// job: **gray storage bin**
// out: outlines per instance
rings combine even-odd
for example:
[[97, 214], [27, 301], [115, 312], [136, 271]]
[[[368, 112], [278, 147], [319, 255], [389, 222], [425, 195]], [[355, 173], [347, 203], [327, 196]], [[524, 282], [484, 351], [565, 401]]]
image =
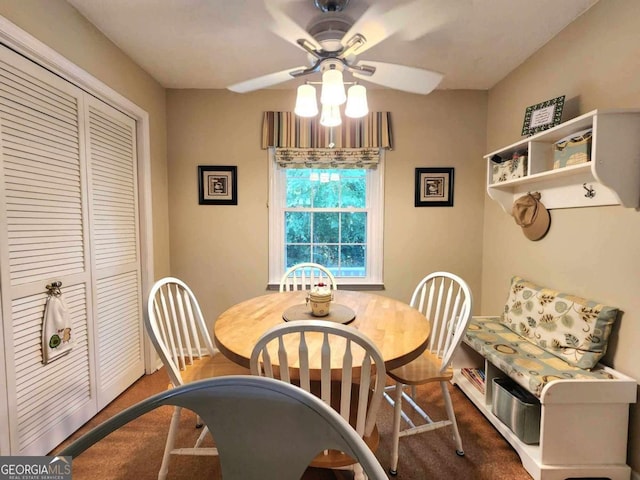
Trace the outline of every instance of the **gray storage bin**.
[[506, 425], [513, 431], [520, 440], [527, 444], [535, 444], [539, 443], [540, 431], [540, 424], [541, 408], [539, 400], [532, 394], [524, 389], [508, 378], [493, 378], [493, 391], [492, 412]]

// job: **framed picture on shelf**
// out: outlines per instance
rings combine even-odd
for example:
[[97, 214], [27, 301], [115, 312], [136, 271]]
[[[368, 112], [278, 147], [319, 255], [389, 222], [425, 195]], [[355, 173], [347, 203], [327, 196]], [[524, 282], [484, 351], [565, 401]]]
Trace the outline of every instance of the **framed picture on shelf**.
[[237, 166], [224, 166], [214, 165], [212, 166], [198, 166], [199, 188], [199, 205], [237, 205]]
[[415, 168], [415, 207], [424, 207], [453, 206], [454, 180], [454, 168], [444, 167], [432, 167], [428, 168]]
[[565, 95], [527, 107], [525, 111], [525, 115], [521, 135], [525, 136], [529, 136], [557, 125], [561, 122], [562, 113], [564, 104]]

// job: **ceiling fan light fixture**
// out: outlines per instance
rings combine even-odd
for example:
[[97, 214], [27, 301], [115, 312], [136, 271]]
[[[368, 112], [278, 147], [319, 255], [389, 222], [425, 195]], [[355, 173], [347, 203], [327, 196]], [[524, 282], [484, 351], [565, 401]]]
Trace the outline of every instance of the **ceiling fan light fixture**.
[[333, 127], [341, 125], [342, 121], [338, 105], [323, 104], [321, 113], [320, 124], [326, 127]]
[[348, 4], [350, 0], [314, 0], [315, 6], [323, 12], [339, 12], [343, 10]]
[[303, 117], [315, 117], [318, 113], [318, 107], [316, 97], [316, 90], [314, 86], [307, 84], [303, 84], [298, 87], [297, 91], [296, 102], [294, 111], [296, 115]]
[[326, 69], [322, 75], [322, 85], [320, 101], [322, 105], [340, 105], [346, 102], [346, 95], [344, 85], [342, 72], [337, 69]]
[[355, 84], [348, 89], [347, 101], [345, 109], [345, 115], [351, 118], [362, 118], [369, 113], [367, 98], [366, 89], [363, 85]]

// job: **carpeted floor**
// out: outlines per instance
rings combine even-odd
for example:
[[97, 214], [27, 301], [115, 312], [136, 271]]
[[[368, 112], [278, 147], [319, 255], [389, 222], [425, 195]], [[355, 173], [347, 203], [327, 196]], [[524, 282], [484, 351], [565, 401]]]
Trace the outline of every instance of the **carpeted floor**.
[[[448, 428], [401, 439], [398, 480], [447, 479], [482, 480], [531, 480], [522, 466], [517, 454], [457, 387], [450, 386], [452, 397], [466, 455], [460, 457], [455, 454], [455, 446]], [[162, 407], [136, 420], [99, 442], [73, 461], [73, 480], [93, 479], [110, 480], [155, 480], [161, 461], [172, 408]], [[166, 388], [168, 380], [163, 368], [152, 375], [144, 376], [53, 452], [58, 451], [71, 441], [108, 418], [131, 405]], [[217, 457], [174, 456], [170, 464], [168, 480], [190, 480], [198, 478], [221, 479]], [[388, 470], [391, 438], [392, 408], [384, 401], [378, 420], [381, 442], [376, 454], [384, 468]], [[431, 405], [428, 413], [435, 419], [444, 418], [444, 409], [438, 384], [419, 387], [418, 392], [419, 403]], [[182, 416], [181, 434], [176, 445], [191, 447], [199, 431], [194, 428], [196, 418], [190, 411]], [[350, 479], [348, 472], [308, 469], [303, 480]], [[221, 374], [249, 373], [227, 362], [220, 354]]]

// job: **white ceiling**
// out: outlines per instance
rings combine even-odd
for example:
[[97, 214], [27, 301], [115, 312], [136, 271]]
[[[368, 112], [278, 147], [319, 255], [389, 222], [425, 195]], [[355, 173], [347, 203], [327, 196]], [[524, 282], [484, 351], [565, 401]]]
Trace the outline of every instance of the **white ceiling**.
[[[281, 11], [305, 29], [311, 19], [322, 13], [314, 7], [313, 0], [66, 0], [162, 85], [168, 88], [224, 88], [235, 83], [282, 70], [308, 64], [306, 52], [273, 33], [274, 20], [265, 7], [265, 1], [280, 4]], [[411, 21], [401, 30], [358, 56], [358, 60], [382, 61], [439, 71], [445, 75], [439, 89], [487, 89], [492, 87], [598, 0], [351, 0], [344, 13], [356, 20], [373, 4], [387, 11], [403, 6], [412, 9]], [[293, 88], [301, 83], [299, 78], [281, 84], [276, 88]]]

